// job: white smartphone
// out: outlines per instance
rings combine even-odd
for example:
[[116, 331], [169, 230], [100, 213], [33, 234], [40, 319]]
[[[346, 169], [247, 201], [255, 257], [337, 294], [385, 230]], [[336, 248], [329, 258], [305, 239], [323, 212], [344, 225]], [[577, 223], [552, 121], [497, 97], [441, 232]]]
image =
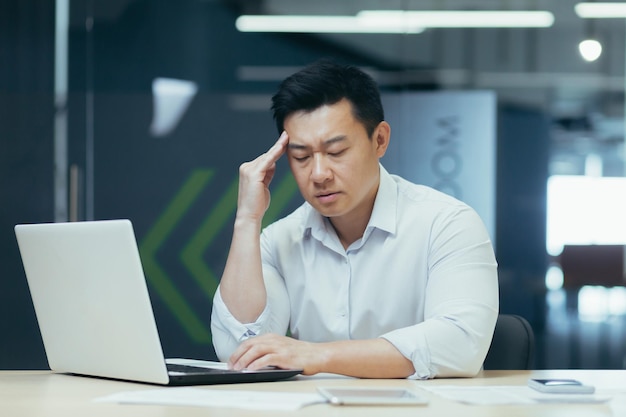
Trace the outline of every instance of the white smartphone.
[[424, 405], [428, 403], [428, 398], [411, 390], [403, 388], [357, 388], [335, 387], [318, 387], [318, 391], [333, 405]]
[[589, 385], [585, 385], [580, 381], [573, 379], [529, 379], [528, 386], [540, 392], [546, 393], [565, 394], [590, 394], [595, 392], [595, 387]]

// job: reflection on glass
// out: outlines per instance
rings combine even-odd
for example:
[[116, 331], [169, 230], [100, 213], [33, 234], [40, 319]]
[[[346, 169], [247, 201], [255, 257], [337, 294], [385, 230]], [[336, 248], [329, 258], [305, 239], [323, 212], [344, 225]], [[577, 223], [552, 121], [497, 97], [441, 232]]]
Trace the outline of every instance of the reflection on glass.
[[562, 288], [564, 281], [564, 277], [562, 269], [557, 265], [553, 265], [548, 268], [546, 273], [545, 282], [547, 290], [557, 290]]
[[547, 189], [547, 250], [550, 255], [557, 256], [562, 252], [564, 245], [569, 244], [585, 245], [596, 244], [626, 244], [626, 224], [624, 217], [626, 210], [626, 177], [608, 177], [566, 176], [556, 175], [549, 178]]
[[600, 322], [604, 321], [611, 316], [626, 315], [626, 289], [623, 287], [613, 287], [609, 288], [601, 286], [583, 286], [578, 293], [578, 314], [580, 319], [584, 321], [591, 321]]
[[153, 117], [150, 129], [151, 136], [159, 137], [166, 136], [175, 129], [197, 92], [197, 84], [191, 81], [166, 78], [157, 78], [152, 82], [153, 104]]
[[591, 62], [596, 61], [600, 56], [602, 52], [602, 47], [601, 43], [596, 40], [590, 39], [582, 41], [579, 45], [579, 51], [581, 55], [586, 61]]

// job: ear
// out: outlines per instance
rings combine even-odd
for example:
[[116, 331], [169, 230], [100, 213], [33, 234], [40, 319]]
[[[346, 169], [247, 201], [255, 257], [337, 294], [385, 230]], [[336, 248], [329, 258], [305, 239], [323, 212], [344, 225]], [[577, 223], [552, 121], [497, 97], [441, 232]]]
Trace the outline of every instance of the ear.
[[386, 152], [390, 140], [391, 126], [385, 121], [381, 121], [374, 131], [373, 140], [374, 144], [378, 158], [382, 158]]

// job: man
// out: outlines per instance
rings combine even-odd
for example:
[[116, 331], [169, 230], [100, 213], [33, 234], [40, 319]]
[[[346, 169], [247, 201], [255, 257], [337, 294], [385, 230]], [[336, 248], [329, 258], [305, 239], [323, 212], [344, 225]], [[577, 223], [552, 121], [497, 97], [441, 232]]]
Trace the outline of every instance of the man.
[[[212, 330], [217, 355], [236, 369], [256, 369], [267, 366], [304, 369], [304, 374], [327, 372], [359, 377], [384, 378], [432, 378], [438, 376], [473, 376], [481, 369], [494, 329], [498, 311], [497, 266], [487, 231], [476, 213], [462, 202], [428, 187], [416, 185], [388, 173], [379, 162], [389, 144], [391, 128], [385, 120], [378, 87], [371, 77], [356, 68], [320, 60], [286, 79], [273, 98], [273, 110], [280, 137], [266, 153], [240, 167], [238, 206], [230, 251], [213, 307]], [[269, 187], [277, 161], [285, 153], [305, 203], [294, 212], [261, 231], [262, 218], [270, 203]]]

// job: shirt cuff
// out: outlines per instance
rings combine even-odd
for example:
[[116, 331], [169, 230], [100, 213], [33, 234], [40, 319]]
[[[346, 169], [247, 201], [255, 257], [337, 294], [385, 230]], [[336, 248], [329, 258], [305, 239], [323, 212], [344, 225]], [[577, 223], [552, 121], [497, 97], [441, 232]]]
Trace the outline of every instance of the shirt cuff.
[[267, 303], [263, 311], [256, 321], [252, 323], [242, 323], [233, 316], [224, 302], [218, 289], [215, 294], [213, 307], [223, 327], [236, 341], [240, 343], [261, 333], [265, 323], [268, 319], [269, 313], [269, 307]]
[[430, 361], [430, 351], [425, 337], [419, 330], [415, 329], [416, 325], [411, 327], [398, 329], [380, 336], [389, 342], [404, 356], [411, 361], [416, 372], [407, 378], [409, 379], [429, 379], [434, 377], [434, 374], [429, 367]]

